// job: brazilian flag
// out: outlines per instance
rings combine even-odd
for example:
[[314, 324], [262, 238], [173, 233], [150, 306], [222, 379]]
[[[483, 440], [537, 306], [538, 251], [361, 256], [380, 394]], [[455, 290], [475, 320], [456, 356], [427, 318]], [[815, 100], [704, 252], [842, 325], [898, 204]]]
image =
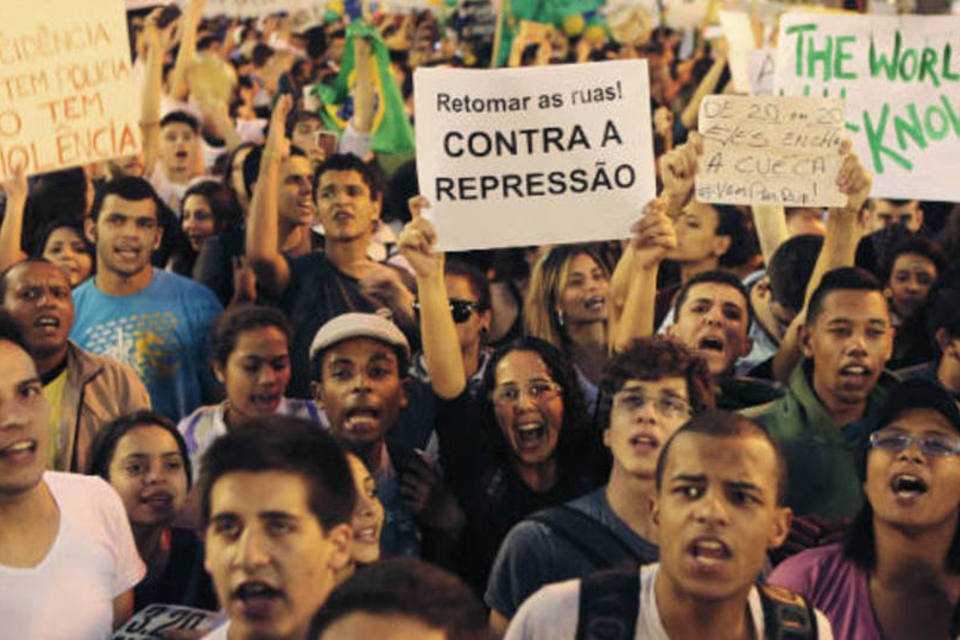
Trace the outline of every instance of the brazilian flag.
[[367, 38], [371, 44], [375, 101], [372, 129], [371, 147], [374, 152], [385, 154], [407, 153], [415, 150], [414, 133], [406, 113], [401, 93], [389, 69], [389, 55], [386, 45], [375, 27], [359, 22], [353, 22], [347, 27], [345, 46], [339, 73], [333, 86], [319, 85], [313, 91], [324, 103], [320, 115], [328, 129], [339, 131], [345, 129], [353, 113], [353, 106], [350, 91], [355, 82], [356, 75], [353, 42], [355, 38]]
[[565, 17], [576, 14], [592, 14], [605, 4], [606, 0], [501, 0], [502, 7], [500, 15], [503, 22], [501, 40], [500, 44], [496, 53], [496, 66], [504, 66], [509, 56], [514, 35], [523, 20], [554, 25], [561, 28]]

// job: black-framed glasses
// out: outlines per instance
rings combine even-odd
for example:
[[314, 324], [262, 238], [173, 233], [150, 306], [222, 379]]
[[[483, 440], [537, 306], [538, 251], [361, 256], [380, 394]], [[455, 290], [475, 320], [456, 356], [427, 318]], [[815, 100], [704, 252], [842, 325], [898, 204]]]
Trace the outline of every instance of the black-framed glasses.
[[889, 431], [878, 431], [871, 434], [869, 440], [871, 447], [894, 453], [900, 453], [904, 451], [912, 444], [916, 444], [924, 455], [943, 457], [955, 455], [960, 455], [960, 438], [944, 434], [931, 433], [920, 436], [912, 436], [901, 432]]
[[614, 396], [614, 404], [625, 408], [630, 411], [635, 411], [640, 409], [648, 403], [653, 403], [653, 407], [661, 416], [669, 418], [688, 417], [692, 415], [692, 408], [688, 402], [682, 398], [665, 394], [658, 397], [651, 397], [639, 391], [631, 391], [620, 392]]
[[[482, 310], [481, 305], [477, 302], [467, 300], [451, 298], [449, 301], [449, 305], [453, 319], [456, 324], [460, 324], [465, 322], [470, 318], [471, 314], [475, 313], [479, 314]], [[419, 315], [420, 309], [420, 304], [417, 300], [413, 306], [415, 312]]]

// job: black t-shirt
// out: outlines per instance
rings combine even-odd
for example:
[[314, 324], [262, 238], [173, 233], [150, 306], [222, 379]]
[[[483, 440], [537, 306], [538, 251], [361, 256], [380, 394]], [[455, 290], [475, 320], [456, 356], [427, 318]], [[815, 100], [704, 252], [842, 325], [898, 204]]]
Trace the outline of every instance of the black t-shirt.
[[218, 609], [217, 601], [210, 578], [204, 569], [204, 553], [203, 544], [192, 530], [174, 527], [171, 531], [171, 548], [169, 562], [162, 576], [157, 580], [149, 584], [142, 582], [134, 588], [134, 610], [138, 611], [151, 604], [179, 604], [214, 611]]
[[566, 502], [589, 491], [593, 486], [574, 471], [561, 469], [559, 483], [549, 491], [540, 494], [530, 489], [515, 472], [508, 462], [498, 460], [482, 429], [482, 403], [466, 391], [453, 400], [437, 399], [437, 417], [436, 426], [441, 462], [448, 484], [458, 498], [466, 516], [466, 526], [463, 536], [461, 575], [481, 595], [485, 590], [489, 573], [501, 543], [511, 528], [531, 513]]
[[384, 305], [360, 292], [358, 280], [340, 271], [321, 253], [312, 253], [289, 261], [290, 279], [279, 305], [286, 314], [293, 328], [290, 352], [292, 375], [287, 391], [289, 397], [310, 398], [309, 347], [317, 331], [329, 320], [344, 313], [353, 312], [373, 312]]

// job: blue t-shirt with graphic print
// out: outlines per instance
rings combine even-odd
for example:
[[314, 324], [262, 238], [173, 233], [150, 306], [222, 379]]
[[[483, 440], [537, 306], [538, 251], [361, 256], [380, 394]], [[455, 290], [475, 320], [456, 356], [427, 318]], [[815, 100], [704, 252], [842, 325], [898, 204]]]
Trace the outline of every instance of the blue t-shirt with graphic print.
[[206, 400], [213, 400], [217, 386], [210, 368], [210, 328], [224, 309], [209, 289], [182, 276], [155, 269], [148, 287], [134, 294], [123, 296], [108, 295], [97, 288], [92, 277], [74, 290], [75, 320], [70, 338], [86, 350], [121, 361], [135, 370], [148, 390], [153, 408], [176, 421], [189, 414]]

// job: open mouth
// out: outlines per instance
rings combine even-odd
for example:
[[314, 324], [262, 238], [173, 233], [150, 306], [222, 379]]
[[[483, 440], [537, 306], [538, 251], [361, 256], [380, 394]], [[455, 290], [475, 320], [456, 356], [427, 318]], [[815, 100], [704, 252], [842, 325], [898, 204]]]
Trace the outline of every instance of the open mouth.
[[128, 247], [123, 247], [115, 250], [115, 254], [122, 259], [130, 260], [134, 260], [138, 258], [140, 254], [139, 249], [132, 248]]
[[236, 601], [240, 604], [243, 617], [255, 619], [262, 619], [267, 618], [271, 615], [273, 608], [285, 595], [282, 591], [262, 581], [250, 581], [240, 584], [231, 594], [231, 600]]
[[633, 448], [644, 451], [654, 451], [658, 449], [660, 445], [660, 440], [653, 435], [648, 433], [639, 433], [629, 438], [629, 443]]
[[896, 474], [890, 482], [891, 489], [898, 498], [910, 499], [915, 498], [927, 492], [929, 487], [925, 481], [918, 476], [911, 474]]
[[141, 497], [140, 502], [149, 506], [157, 508], [166, 509], [172, 508], [173, 502], [173, 495], [167, 492], [156, 492]]
[[360, 430], [375, 429], [379, 423], [379, 411], [371, 407], [357, 407], [350, 410], [346, 413], [344, 427], [349, 430]]
[[532, 422], [530, 423], [522, 424], [516, 427], [517, 441], [521, 449], [536, 449], [546, 437], [546, 425], [541, 422]]
[[0, 459], [15, 461], [33, 456], [37, 450], [37, 441], [30, 439], [26, 439], [17, 441], [8, 445], [0, 450]]
[[601, 311], [605, 307], [606, 301], [605, 297], [599, 296], [594, 296], [587, 299], [584, 303], [584, 307], [589, 311]]
[[61, 323], [59, 319], [55, 317], [46, 315], [40, 317], [34, 322], [34, 326], [38, 328], [59, 328]]
[[703, 350], [715, 351], [722, 353], [724, 350], [725, 344], [722, 338], [709, 336], [701, 339], [698, 344], [698, 349]]
[[375, 525], [371, 527], [367, 527], [356, 529], [354, 532], [354, 540], [357, 541], [374, 544], [375, 543], [379, 543], [379, 534], [378, 529]]
[[251, 405], [253, 405], [257, 412], [266, 413], [272, 413], [278, 405], [280, 400], [280, 394], [255, 394], [249, 397]]
[[343, 224], [349, 222], [354, 216], [350, 212], [341, 210], [334, 213], [332, 218], [335, 223], [339, 223]]
[[184, 150], [180, 150], [175, 152], [175, 157], [177, 160], [184, 161], [188, 158], [188, 152]]
[[852, 382], [858, 383], [862, 383], [871, 375], [872, 371], [870, 368], [860, 364], [849, 364], [840, 368], [839, 373], [842, 379]]
[[696, 539], [688, 546], [687, 551], [697, 563], [707, 566], [728, 560], [732, 557], [732, 553], [729, 547], [722, 541], [715, 538], [704, 537]]

